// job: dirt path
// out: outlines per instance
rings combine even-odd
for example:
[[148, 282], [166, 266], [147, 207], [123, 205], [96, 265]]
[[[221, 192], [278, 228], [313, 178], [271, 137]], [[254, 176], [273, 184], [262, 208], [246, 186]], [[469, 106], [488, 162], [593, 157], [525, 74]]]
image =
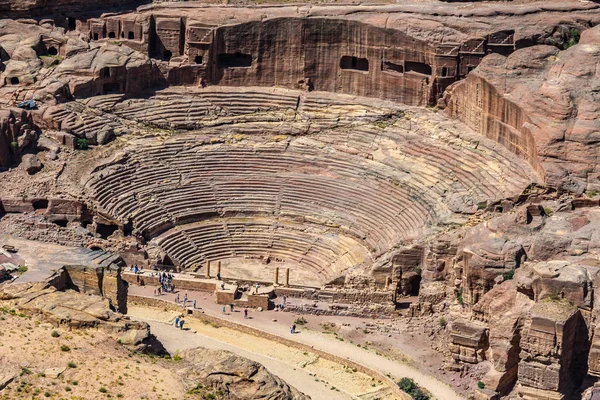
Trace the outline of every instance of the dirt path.
[[385, 385], [373, 381], [368, 375], [346, 369], [342, 365], [326, 360], [320, 359], [313, 354], [230, 329], [223, 327], [215, 327], [190, 318], [186, 319], [186, 326], [189, 330], [180, 330], [175, 328], [172, 322], [177, 313], [139, 307], [130, 307], [129, 314], [132, 318], [149, 323], [152, 331], [171, 354], [176, 352], [198, 347], [231, 351], [237, 354], [261, 363], [271, 372], [314, 399], [323, 398], [323, 394], [327, 392], [327, 398], [335, 400], [343, 400], [363, 398], [393, 399]]
[[[396, 381], [403, 377], [413, 378], [421, 386], [427, 388], [438, 400], [464, 400], [464, 397], [460, 395], [449, 386], [438, 379], [409, 364], [405, 364], [387, 357], [384, 354], [360, 347], [347, 341], [342, 341], [333, 335], [302, 327], [300, 334], [290, 335], [289, 326], [293, 321], [295, 317], [292, 313], [258, 312], [251, 311], [252, 319], [244, 319], [242, 313], [236, 312], [224, 315], [218, 310], [222, 307], [212, 302], [212, 296], [202, 293], [189, 292], [189, 299], [197, 298], [201, 307], [206, 314], [243, 324], [289, 339], [311, 346], [316, 349], [356, 362], [364, 366], [392, 377]], [[129, 293], [153, 297], [151, 288], [143, 288], [132, 285]], [[419, 364], [425, 364], [432, 361], [424, 357], [412, 357], [413, 362]], [[173, 302], [174, 295], [168, 294], [160, 298], [166, 301]], [[316, 318], [309, 316], [311, 320]]]

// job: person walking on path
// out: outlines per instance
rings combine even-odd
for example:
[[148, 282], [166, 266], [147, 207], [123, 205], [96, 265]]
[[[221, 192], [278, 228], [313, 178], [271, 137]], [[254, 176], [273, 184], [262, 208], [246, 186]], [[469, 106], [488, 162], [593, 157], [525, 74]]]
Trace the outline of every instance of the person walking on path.
[[179, 327], [179, 321], [180, 321], [179, 317], [176, 317], [175, 322], [175, 327]]
[[181, 319], [179, 325], [180, 329], [183, 330], [183, 326], [185, 321], [183, 320], [185, 319]]
[[222, 314], [225, 314], [226, 312], [226, 306], [223, 306], [222, 309]]
[[259, 292], [259, 283], [256, 283], [255, 286], [255, 293], [258, 294]]
[[196, 299], [194, 299], [193, 302], [193, 308], [196, 309]]
[[246, 307], [244, 310], [244, 318], [248, 319], [246, 318], [248, 318], [248, 310]]
[[233, 303], [231, 303], [229, 304], [230, 310], [230, 312], [233, 312], [234, 308], [234, 307]]

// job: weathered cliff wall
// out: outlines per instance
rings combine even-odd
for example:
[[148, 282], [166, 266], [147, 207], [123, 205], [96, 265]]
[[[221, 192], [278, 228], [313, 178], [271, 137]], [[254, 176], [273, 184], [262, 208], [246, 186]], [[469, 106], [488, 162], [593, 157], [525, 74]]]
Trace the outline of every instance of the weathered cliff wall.
[[600, 123], [597, 119], [598, 99], [594, 95], [600, 82], [598, 69], [600, 28], [593, 28], [581, 33], [581, 43], [561, 52], [554, 46], [537, 46], [517, 51], [507, 57], [497, 54], [490, 55], [463, 81], [457, 83], [449, 88], [446, 95], [447, 112], [449, 116], [460, 119], [478, 132], [497, 141], [527, 160], [546, 181], [549, 186], [577, 192], [600, 190], [600, 165], [597, 158], [600, 153]]
[[61, 14], [74, 16], [81, 13], [92, 12], [104, 12], [112, 10], [127, 9], [131, 10], [140, 5], [144, 4], [151, 3], [151, 0], [91, 0], [84, 1], [80, 0], [0, 0], [0, 15], [6, 18], [17, 18], [48, 17]]

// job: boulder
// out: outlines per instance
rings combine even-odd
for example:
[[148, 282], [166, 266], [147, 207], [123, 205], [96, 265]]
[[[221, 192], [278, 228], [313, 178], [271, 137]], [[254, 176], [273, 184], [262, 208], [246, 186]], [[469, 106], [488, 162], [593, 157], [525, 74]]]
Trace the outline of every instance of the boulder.
[[37, 156], [38, 155], [31, 154], [27, 154], [22, 157], [22, 161], [23, 167], [28, 174], [32, 175], [38, 172], [43, 168], [43, 164], [42, 163]]
[[222, 391], [226, 398], [252, 400], [266, 399], [273, 400], [304, 400], [310, 398], [289, 385], [278, 377], [270, 373], [265, 367], [258, 363], [232, 353], [228, 351], [197, 348], [179, 354], [186, 363], [186, 368], [181, 372], [185, 382], [191, 388], [196, 387], [199, 383]]

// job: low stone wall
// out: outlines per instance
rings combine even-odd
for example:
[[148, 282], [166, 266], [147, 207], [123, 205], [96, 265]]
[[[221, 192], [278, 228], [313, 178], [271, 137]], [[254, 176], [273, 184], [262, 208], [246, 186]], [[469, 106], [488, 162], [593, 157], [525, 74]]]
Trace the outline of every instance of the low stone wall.
[[139, 296], [134, 295], [130, 295], [128, 301], [129, 305], [134, 305], [157, 308], [186, 313], [188, 317], [191, 317], [205, 323], [214, 324], [222, 326], [265, 339], [304, 351], [313, 353], [324, 359], [335, 362], [348, 368], [351, 368], [373, 377], [387, 384], [390, 388], [393, 394], [400, 400], [412, 400], [411, 396], [400, 390], [394, 381], [378, 371], [373, 370], [363, 365], [314, 348], [310, 346], [269, 333], [246, 325], [208, 315], [198, 310], [186, 310], [181, 306], [158, 299]]
[[[172, 283], [175, 285], [176, 290], [183, 290], [207, 292], [214, 292], [216, 288], [216, 281], [201, 280], [195, 279], [184, 279], [174, 278]], [[159, 279], [157, 275], [152, 277], [142, 274], [136, 274], [128, 272], [124, 272], [121, 277], [129, 283], [132, 284], [152, 286], [159, 287]]]

